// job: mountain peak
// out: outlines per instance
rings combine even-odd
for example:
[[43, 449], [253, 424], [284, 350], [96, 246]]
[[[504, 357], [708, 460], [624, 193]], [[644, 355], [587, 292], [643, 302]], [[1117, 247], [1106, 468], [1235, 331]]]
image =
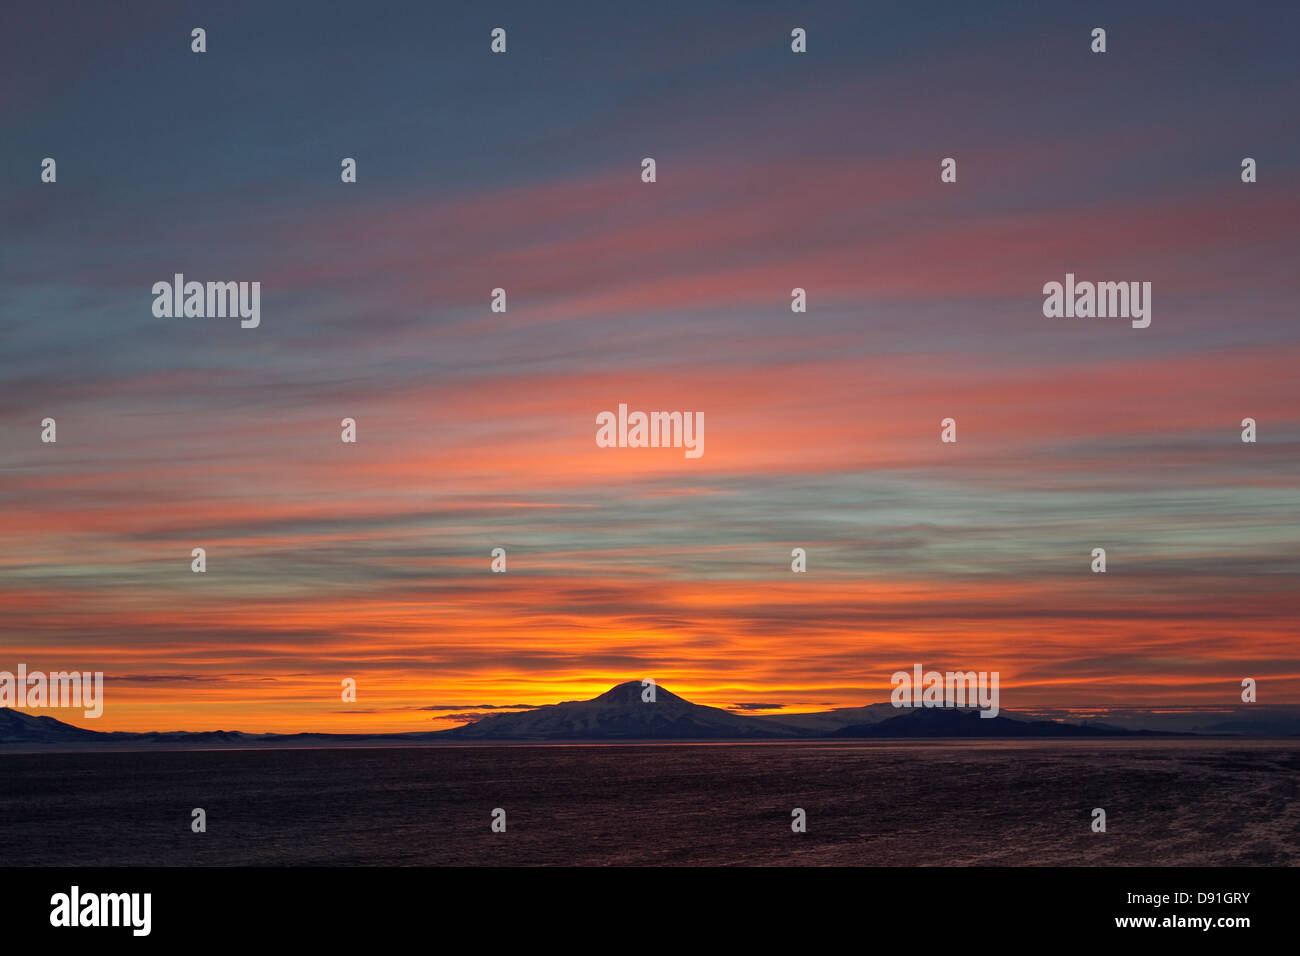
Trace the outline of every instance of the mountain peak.
[[[591, 703], [620, 704], [638, 704], [643, 703], [643, 695], [648, 688], [639, 680], [631, 680], [618, 684], [591, 700]], [[685, 703], [684, 699], [668, 691], [661, 685], [655, 684], [655, 701], [679, 701]]]
[[542, 706], [519, 713], [490, 714], [463, 726], [434, 733], [451, 738], [496, 739], [707, 739], [794, 737], [803, 735], [802, 731], [685, 700], [656, 684], [653, 702], [644, 698], [647, 687], [639, 680], [630, 680], [616, 685], [595, 698]]

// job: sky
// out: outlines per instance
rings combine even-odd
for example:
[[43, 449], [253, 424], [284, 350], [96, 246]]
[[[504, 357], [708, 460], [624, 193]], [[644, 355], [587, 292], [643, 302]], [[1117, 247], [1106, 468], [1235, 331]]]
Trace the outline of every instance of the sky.
[[[1212, 3], [315, 3], [22, 3], [5, 5], [0, 51], [0, 669], [104, 671], [103, 730], [398, 731], [446, 728], [484, 709], [584, 698], [644, 676], [693, 701], [763, 714], [887, 700], [891, 672], [912, 667], [1000, 672], [1002, 708], [1234, 704], [1245, 676], [1258, 680], [1260, 703], [1299, 703], [1300, 387], [1297, 6]], [[1042, 286], [1069, 273], [1090, 281], [1150, 281], [1152, 323], [1044, 317]], [[260, 281], [262, 322], [154, 316], [152, 286], [179, 273], [194, 281]], [[706, 451], [597, 447], [595, 416], [618, 408], [703, 412]], [[507, 53], [490, 52], [492, 28], [507, 29]], [[357, 183], [340, 182], [342, 158], [357, 159]], [[191, 28], [207, 30], [207, 53], [191, 53]], [[790, 51], [792, 28], [806, 29], [808, 53]], [[1258, 182], [1241, 182], [1242, 157], [1257, 160]], [[807, 573], [791, 572], [791, 549], [807, 549]], [[792, 288], [807, 289], [807, 313], [791, 312]], [[42, 158], [57, 160], [57, 182], [40, 182]], [[939, 181], [944, 157], [957, 159], [957, 182]], [[357, 443], [340, 441], [342, 418], [357, 421]], [[1258, 441], [1241, 442], [1242, 418], [1257, 420]], [[945, 417], [957, 421], [957, 443], [939, 441]], [[57, 420], [57, 442], [41, 442], [43, 418]], [[192, 548], [206, 549], [207, 571], [191, 572]], [[1107, 29], [1107, 53], [1089, 49], [1097, 26]], [[1106, 548], [1107, 573], [1090, 572], [1096, 547]], [[507, 313], [489, 309], [496, 287], [507, 290]], [[507, 573], [489, 570], [496, 547], [507, 551]], [[656, 182], [642, 182], [642, 158], [656, 159]], [[81, 711], [47, 712], [82, 726]]]

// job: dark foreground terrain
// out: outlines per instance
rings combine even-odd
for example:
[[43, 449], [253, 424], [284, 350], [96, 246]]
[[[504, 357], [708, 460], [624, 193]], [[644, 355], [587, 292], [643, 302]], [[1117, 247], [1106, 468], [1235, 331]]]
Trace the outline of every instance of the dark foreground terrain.
[[[616, 745], [561, 745], [346, 749], [0, 754], [0, 865], [530, 865], [534, 864], [1061, 865], [1294, 865], [1300, 862], [1300, 741], [1124, 740], [1070, 741], [877, 741]], [[191, 832], [191, 810], [201, 806], [207, 813], [207, 833]], [[808, 833], [791, 833], [791, 810], [807, 811]], [[1090, 832], [1094, 807], [1107, 810], [1107, 833]], [[506, 810], [507, 832], [493, 833], [490, 824], [494, 808]]]

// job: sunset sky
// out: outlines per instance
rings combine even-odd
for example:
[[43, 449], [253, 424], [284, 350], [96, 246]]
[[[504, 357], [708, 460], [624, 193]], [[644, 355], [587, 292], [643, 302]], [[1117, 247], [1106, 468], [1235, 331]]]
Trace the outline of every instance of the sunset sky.
[[[1243, 676], [1258, 679], [1261, 703], [1300, 703], [1300, 260], [1299, 7], [1260, 22], [1220, 4], [747, 3], [227, 4], [217, 13], [174, 3], [16, 4], [0, 28], [0, 666], [106, 672], [104, 717], [46, 711], [95, 730], [430, 730], [487, 706], [554, 703], [648, 676], [698, 704], [810, 710], [887, 700], [889, 674], [912, 666], [1001, 672], [1001, 707], [1234, 703]], [[1151, 281], [1152, 321], [1044, 318], [1042, 286], [1070, 272], [1082, 280]], [[260, 281], [262, 322], [153, 316], [151, 286], [180, 272], [189, 280]], [[597, 448], [595, 415], [618, 408], [703, 411], [706, 450]], [[1108, 53], [1089, 52], [1092, 27], [1108, 29]], [[340, 183], [341, 158], [357, 158], [358, 183]], [[490, 30], [508, 30], [508, 53], [489, 52]], [[189, 52], [193, 26], [207, 29], [207, 54]], [[957, 419], [958, 443], [939, 442], [942, 418]], [[808, 30], [808, 54], [790, 52], [793, 27]], [[790, 572], [793, 547], [808, 549], [808, 573]], [[1258, 160], [1258, 183], [1241, 183], [1242, 157]], [[509, 312], [489, 311], [492, 288], [507, 289]], [[808, 313], [790, 312], [793, 287], [807, 288]], [[957, 183], [940, 183], [942, 158], [957, 158]], [[1108, 573], [1090, 573], [1092, 548], [1106, 548]], [[339, 441], [343, 417], [358, 421], [358, 443]], [[507, 549], [508, 573], [489, 572], [494, 547]], [[190, 572], [193, 547], [207, 549], [207, 573]], [[39, 182], [45, 156], [57, 159], [57, 183]], [[658, 182], [641, 182], [641, 158], [655, 157]], [[57, 444], [39, 440], [44, 417], [57, 419]], [[1258, 421], [1258, 443], [1239, 439], [1246, 416]], [[345, 677], [358, 681], [356, 704], [339, 699]]]

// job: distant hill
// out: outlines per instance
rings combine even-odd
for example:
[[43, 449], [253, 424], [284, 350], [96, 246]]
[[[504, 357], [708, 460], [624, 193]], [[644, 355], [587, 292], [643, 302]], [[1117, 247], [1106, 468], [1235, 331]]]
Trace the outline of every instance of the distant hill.
[[1198, 726], [1194, 731], [1198, 733], [1218, 735], [1264, 735], [1277, 737], [1300, 736], [1300, 720], [1294, 715], [1287, 714], [1275, 717], [1258, 718], [1253, 720], [1229, 720], [1207, 725]]
[[160, 744], [177, 743], [189, 745], [232, 745], [272, 738], [279, 735], [252, 735], [233, 731], [183, 732], [101, 732], [73, 726], [46, 715], [37, 715], [9, 708], [0, 708], [0, 746], [17, 747], [46, 747], [55, 749], [84, 744]]
[[0, 744], [51, 744], [88, 742], [108, 736], [101, 733], [75, 727], [48, 716], [38, 716], [9, 708], [0, 708]]
[[722, 709], [691, 703], [659, 686], [655, 687], [655, 702], [642, 701], [643, 686], [637, 680], [617, 685], [594, 699], [547, 705], [519, 713], [492, 714], [464, 726], [439, 732], [439, 736], [454, 739], [531, 740], [624, 739], [755, 739], [809, 736], [808, 732], [755, 717], [738, 715]]
[[1169, 734], [1150, 731], [1135, 731], [1050, 721], [1027, 721], [998, 716], [987, 719], [974, 710], [938, 707], [911, 709], [901, 715], [878, 722], [845, 726], [831, 732], [828, 736], [859, 738], [959, 738], [972, 737], [1029, 738], [1164, 736]]
[[858, 707], [843, 707], [820, 712], [784, 714], [780, 713], [756, 715], [756, 719], [793, 728], [823, 736], [842, 727], [876, 723], [898, 715], [899, 710], [886, 701]]
[[[1219, 736], [1281, 737], [1300, 735], [1300, 705], [1266, 705], [1238, 703], [1217, 705], [1166, 706], [1154, 708], [1105, 708], [1100, 715], [1087, 720], [1090, 726], [1134, 731], [1149, 730]], [[1034, 719], [1062, 719], [1069, 723], [1080, 723], [1083, 719], [1076, 710], [1045, 708], [1032, 717], [1003, 711], [1003, 715]]]

